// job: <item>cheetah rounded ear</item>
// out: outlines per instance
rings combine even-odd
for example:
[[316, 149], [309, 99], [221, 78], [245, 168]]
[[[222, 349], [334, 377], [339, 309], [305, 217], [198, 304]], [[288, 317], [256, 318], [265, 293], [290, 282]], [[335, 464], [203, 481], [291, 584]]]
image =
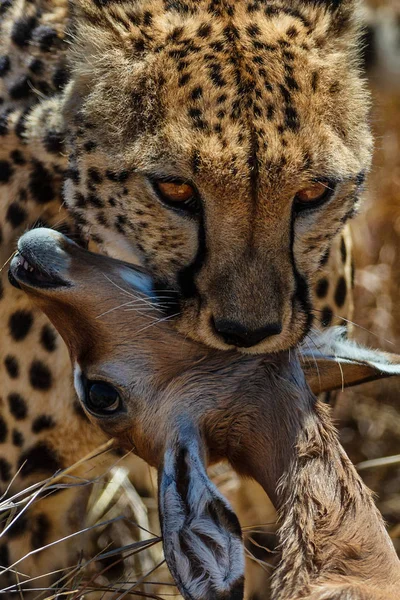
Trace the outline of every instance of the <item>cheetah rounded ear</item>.
[[390, 377], [394, 375], [400, 375], [400, 355], [369, 349], [347, 339], [343, 328], [333, 327], [330, 331], [314, 336], [310, 347], [301, 349], [302, 367], [311, 390], [316, 394], [324, 392], [342, 389], [369, 381]]
[[186, 425], [180, 428], [179, 434], [172, 444], [166, 450], [163, 465], [159, 472], [159, 507], [165, 559], [181, 595], [186, 600], [242, 600], [244, 592], [244, 552], [239, 521], [227, 502], [207, 476], [202, 458], [203, 452], [199, 436], [194, 427]]

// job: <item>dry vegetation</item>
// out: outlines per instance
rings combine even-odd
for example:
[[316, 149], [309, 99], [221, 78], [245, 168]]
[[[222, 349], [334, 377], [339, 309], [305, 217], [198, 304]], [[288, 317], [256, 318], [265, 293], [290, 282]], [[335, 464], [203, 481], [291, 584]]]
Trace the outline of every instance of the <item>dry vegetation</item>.
[[[368, 181], [368, 188], [363, 209], [353, 223], [354, 252], [356, 267], [355, 310], [354, 317], [355, 325], [353, 334], [356, 339], [371, 346], [394, 352], [400, 352], [400, 44], [398, 40], [397, 52], [390, 55], [390, 60], [385, 56], [375, 65], [370, 78], [373, 100], [372, 120], [376, 142], [373, 168]], [[336, 410], [340, 425], [342, 441], [352, 460], [357, 464], [361, 462], [360, 471], [367, 485], [376, 492], [378, 505], [387, 522], [390, 534], [400, 554], [400, 381], [394, 379], [387, 381], [365, 385], [358, 389], [350, 390], [341, 395]], [[393, 30], [396, 22], [392, 13], [387, 16], [382, 12], [383, 24], [391, 22]]]

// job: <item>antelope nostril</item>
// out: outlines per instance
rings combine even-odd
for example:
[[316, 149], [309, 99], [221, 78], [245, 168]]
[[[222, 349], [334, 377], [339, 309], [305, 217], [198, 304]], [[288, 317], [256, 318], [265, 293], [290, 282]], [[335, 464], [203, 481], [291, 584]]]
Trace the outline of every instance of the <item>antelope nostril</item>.
[[214, 328], [217, 333], [227, 344], [239, 347], [251, 347], [259, 343], [266, 338], [282, 333], [282, 326], [280, 322], [269, 323], [260, 328], [254, 329], [250, 329], [238, 322], [225, 319], [213, 319], [212, 320]]

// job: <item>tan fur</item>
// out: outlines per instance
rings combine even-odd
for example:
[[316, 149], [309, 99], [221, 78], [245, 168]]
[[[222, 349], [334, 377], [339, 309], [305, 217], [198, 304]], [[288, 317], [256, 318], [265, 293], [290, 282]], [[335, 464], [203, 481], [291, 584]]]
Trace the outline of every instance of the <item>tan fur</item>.
[[[180, 331], [217, 348], [227, 347], [212, 331], [212, 319], [235, 320], [252, 330], [271, 322], [282, 322], [283, 333], [266, 340], [256, 349], [273, 351], [295, 345], [307, 329], [306, 290], [300, 298], [298, 277], [310, 286], [323, 256], [358, 197], [357, 177], [369, 168], [371, 144], [366, 121], [368, 105], [367, 96], [356, 66], [355, 51], [357, 19], [350, 2], [338, 14], [296, 1], [291, 14], [280, 12], [279, 3], [249, 11], [249, 3], [222, 3], [210, 13], [208, 1], [188, 3], [189, 11], [166, 10], [162, 1], [153, 0], [133, 10], [123, 3], [98, 11], [91, 2], [78, 3], [78, 24], [73, 47], [74, 60], [73, 79], [66, 92], [65, 114], [72, 127], [70, 142], [72, 169], [81, 173], [80, 183], [67, 182], [66, 195], [70, 210], [83, 220], [83, 230], [115, 256], [129, 260], [133, 254], [168, 285], [179, 290], [183, 283], [194, 285], [194, 292], [181, 302]], [[186, 219], [160, 203], [146, 177], [176, 176], [193, 182], [202, 198], [202, 216], [198, 219]], [[319, 176], [343, 179], [334, 200], [325, 209], [296, 219], [291, 241], [292, 199], [298, 189]], [[121, 196], [125, 188], [130, 199], [129, 205], [121, 199], [114, 208], [108, 205], [109, 196]], [[106, 169], [125, 175], [119, 186], [109, 180]], [[88, 140], [97, 145], [88, 155], [83, 149]], [[92, 167], [98, 171], [96, 182], [88, 176]], [[193, 260], [198, 265], [180, 274]]]

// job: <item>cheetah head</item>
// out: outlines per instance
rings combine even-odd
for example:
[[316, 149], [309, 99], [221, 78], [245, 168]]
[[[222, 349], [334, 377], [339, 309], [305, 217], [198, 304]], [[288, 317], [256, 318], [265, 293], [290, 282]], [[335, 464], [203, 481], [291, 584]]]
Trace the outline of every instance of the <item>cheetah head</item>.
[[293, 347], [306, 335], [312, 321], [309, 286], [334, 237], [355, 209], [371, 155], [371, 140], [368, 124], [368, 99], [357, 63], [358, 19], [355, 0], [130, 0], [76, 0], [71, 49], [72, 79], [66, 91], [64, 111], [69, 133], [70, 165], [65, 189], [67, 204], [85, 234], [112, 256], [141, 264], [157, 278], [161, 294], [167, 295], [180, 332], [216, 348], [236, 347], [248, 352], [274, 352]]

